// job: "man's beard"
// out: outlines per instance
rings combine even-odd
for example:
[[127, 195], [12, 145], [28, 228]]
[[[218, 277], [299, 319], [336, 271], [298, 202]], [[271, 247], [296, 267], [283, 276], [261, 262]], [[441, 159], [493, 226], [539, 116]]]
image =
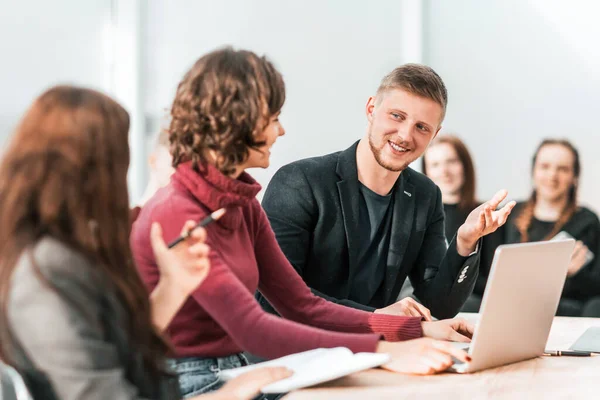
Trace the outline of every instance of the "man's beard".
[[[371, 128], [368, 135], [369, 143], [370, 148], [375, 159], [380, 166], [392, 172], [400, 172], [408, 167], [409, 163], [405, 163], [405, 164], [398, 167], [385, 162], [381, 156], [381, 151], [383, 150], [377, 148], [374, 143], [373, 139], [372, 128]], [[387, 140], [385, 140], [383, 146], [387, 145]]]

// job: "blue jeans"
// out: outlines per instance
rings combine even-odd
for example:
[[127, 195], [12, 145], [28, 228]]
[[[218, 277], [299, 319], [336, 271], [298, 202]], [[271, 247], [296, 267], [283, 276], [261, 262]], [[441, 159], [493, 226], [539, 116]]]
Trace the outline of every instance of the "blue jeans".
[[249, 362], [243, 354], [235, 354], [230, 356], [215, 358], [210, 358], [190, 357], [167, 360], [168, 365], [173, 372], [177, 374], [181, 395], [185, 398], [196, 396], [200, 394], [216, 391], [223, 386], [225, 382], [220, 377], [220, 371], [227, 369], [231, 369], [249, 365]]

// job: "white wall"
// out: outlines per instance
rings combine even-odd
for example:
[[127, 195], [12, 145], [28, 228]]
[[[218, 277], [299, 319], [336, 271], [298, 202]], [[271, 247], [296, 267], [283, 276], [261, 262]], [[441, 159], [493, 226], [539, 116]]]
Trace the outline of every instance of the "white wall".
[[2, 91], [0, 98], [0, 147], [4, 147], [16, 124], [32, 100], [44, 90], [57, 83], [71, 83], [80, 84], [100, 89], [107, 89], [107, 69], [105, 53], [106, 46], [105, 33], [110, 20], [111, 0], [66, 0], [46, 1], [24, 0], [14, 1], [2, 0], [0, 6], [0, 53], [2, 57], [0, 64], [0, 87]]
[[287, 133], [275, 146], [270, 169], [251, 172], [264, 186], [279, 167], [296, 159], [323, 154], [343, 149], [362, 136], [366, 125], [364, 106], [368, 98], [376, 89], [382, 76], [401, 63], [401, 2], [396, 0], [383, 0], [371, 3], [360, 1], [311, 0], [294, 2], [273, 0], [178, 1], [157, 0], [148, 3], [148, 35], [146, 43], [146, 111], [156, 118], [163, 117], [170, 105], [178, 82], [184, 73], [199, 56], [218, 47], [229, 44], [267, 54], [283, 74], [287, 87], [287, 99], [281, 118]]
[[516, 0], [496, 1], [464, 0], [442, 1], [428, 0], [424, 12], [424, 61], [438, 71], [446, 83], [449, 91], [449, 106], [444, 130], [455, 132], [465, 139], [475, 159], [479, 181], [479, 197], [485, 198], [501, 187], [506, 187], [513, 198], [525, 198], [530, 192], [530, 161], [535, 148], [543, 137], [567, 137], [580, 149], [583, 164], [580, 196], [583, 202], [600, 211], [600, 159], [597, 155], [600, 144], [598, 117], [600, 113], [600, 25], [596, 22], [600, 11], [600, 2], [577, 0]]

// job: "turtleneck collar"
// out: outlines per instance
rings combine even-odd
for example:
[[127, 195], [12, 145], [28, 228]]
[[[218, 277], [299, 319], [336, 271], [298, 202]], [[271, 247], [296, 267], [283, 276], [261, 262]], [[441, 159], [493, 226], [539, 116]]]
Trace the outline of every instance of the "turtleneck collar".
[[234, 229], [240, 221], [242, 216], [240, 212], [231, 212], [243, 205], [244, 206], [254, 200], [261, 188], [260, 184], [255, 181], [248, 173], [244, 172], [236, 179], [230, 178], [219, 171], [214, 165], [206, 164], [199, 173], [193, 169], [191, 161], [178, 165], [172, 179], [184, 187], [202, 204], [212, 212], [220, 208], [226, 208], [228, 212], [219, 220], [220, 224], [229, 229]]

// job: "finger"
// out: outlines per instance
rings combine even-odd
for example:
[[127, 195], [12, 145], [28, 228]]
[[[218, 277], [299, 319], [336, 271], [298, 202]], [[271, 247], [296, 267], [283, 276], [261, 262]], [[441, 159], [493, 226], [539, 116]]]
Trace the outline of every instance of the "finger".
[[206, 257], [208, 256], [210, 252], [210, 248], [207, 244], [203, 243], [198, 243], [194, 244], [188, 248], [188, 252], [193, 255], [199, 257]]
[[485, 225], [486, 228], [493, 228], [493, 223], [492, 208], [490, 205], [486, 205], [484, 209]]
[[206, 241], [206, 237], [207, 235], [206, 230], [202, 227], [192, 227], [192, 229], [190, 232], [190, 237], [194, 239], [195, 241], [204, 242]]
[[422, 315], [419, 309], [413, 305], [410, 306], [406, 308], [409, 314], [413, 317], [422, 318]]
[[506, 205], [499, 211], [499, 215], [498, 222], [499, 226], [501, 226], [505, 224], [507, 220], [509, 215], [511, 214], [512, 210], [516, 204], [516, 202], [515, 201], [511, 201]]
[[489, 202], [488, 200], [488, 205], [493, 209], [491, 210], [496, 210], [500, 203], [507, 197], [508, 193], [505, 189], [502, 189], [495, 194]]
[[196, 223], [192, 220], [188, 220], [185, 222], [180, 234], [182, 236], [186, 236], [196, 225]]
[[448, 368], [447, 367], [446, 362], [433, 357], [432, 358], [430, 353], [429, 355], [422, 360], [423, 363], [428, 366], [431, 370], [429, 374], [433, 374], [439, 371], [441, 371]]
[[196, 271], [208, 270], [208, 269], [210, 266], [210, 261], [207, 260], [209, 259], [203, 258], [205, 259], [200, 259], [198, 260], [189, 267], [192, 268]]
[[155, 256], [158, 256], [159, 254], [168, 250], [163, 238], [162, 229], [159, 223], [153, 222], [151, 226], [150, 238], [151, 240], [151, 245]]
[[455, 330], [463, 334], [468, 337], [472, 337], [474, 333], [475, 328], [474, 324], [471, 323], [466, 320], [461, 318], [457, 318], [456, 321]]
[[283, 367], [264, 367], [251, 372], [256, 372], [256, 376], [257, 380], [261, 382], [260, 388], [261, 387], [270, 383], [287, 378], [293, 375], [294, 371], [290, 369]]
[[426, 362], [425, 363], [423, 359], [419, 364], [415, 365], [414, 369], [412, 373], [419, 375], [431, 375], [435, 373], [436, 372], [434, 368]]
[[479, 216], [478, 223], [478, 227], [481, 229], [485, 228], [486, 224], [485, 209], [485, 205], [484, 208], [480, 211]]
[[449, 343], [437, 340], [436, 340], [431, 343], [435, 348], [461, 361], [466, 362], [470, 362], [471, 360], [470, 356], [463, 350], [455, 347]]
[[572, 258], [572, 263], [578, 267], [579, 267], [584, 264], [585, 260], [586, 260], [586, 256], [585, 252], [582, 251]]
[[426, 321], [432, 321], [432, 318], [430, 310], [428, 308], [417, 302], [415, 302], [414, 306], [415, 306], [421, 315], [421, 316], [425, 318]]
[[427, 355], [437, 363], [436, 371], [441, 371], [446, 369], [452, 365], [453, 363], [452, 357], [449, 355], [434, 347], [431, 352]]
[[574, 248], [572, 255], [572, 258], [576, 257], [577, 255], [581, 254], [584, 247], [583, 243], [581, 241], [577, 241]]
[[472, 342], [470, 338], [460, 333], [453, 328], [451, 328], [448, 333], [448, 335], [447, 340], [450, 341], [467, 343]]
[[418, 317], [420, 318], [421, 316], [417, 309], [415, 309], [412, 305], [408, 304], [403, 304], [399, 309], [399, 315], [402, 315], [412, 317]]

